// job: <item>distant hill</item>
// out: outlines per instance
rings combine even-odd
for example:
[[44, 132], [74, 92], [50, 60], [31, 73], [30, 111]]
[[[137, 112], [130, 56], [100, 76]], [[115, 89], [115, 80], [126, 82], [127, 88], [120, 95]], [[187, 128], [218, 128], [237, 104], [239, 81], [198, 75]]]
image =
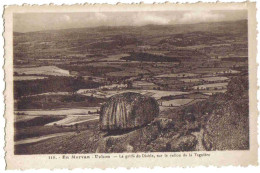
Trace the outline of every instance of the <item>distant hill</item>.
[[216, 43], [221, 44], [225, 43], [228, 40], [237, 40], [246, 44], [247, 40], [247, 19], [238, 21], [207, 23], [168, 25], [157, 25], [135, 26], [103, 26], [92, 28], [77, 28], [57, 30], [53, 30], [33, 32], [23, 33], [14, 32], [14, 55], [15, 59], [21, 59], [25, 60], [31, 57], [38, 59], [40, 54], [43, 58], [48, 57], [56, 58], [54, 57], [67, 56], [71, 54], [87, 54], [91, 53], [95, 55], [98, 52], [102, 51], [111, 53], [124, 51], [129, 52], [137, 50], [143, 45], [166, 51], [171, 50], [175, 47], [181, 47], [199, 45], [207, 45]]
[[146, 30], [150, 31], [155, 30], [163, 30], [161, 31], [170, 30], [174, 29], [173, 33], [177, 31], [181, 33], [199, 31], [210, 31], [214, 32], [221, 28], [222, 29], [228, 29], [228, 27], [230, 31], [235, 30], [247, 29], [247, 20], [237, 20], [239, 21], [234, 21], [214, 22], [209, 22], [190, 24], [185, 24], [165, 25], [156, 25], [152, 24], [141, 26], [102, 26], [96, 27], [76, 28], [75, 28], [55, 30], [37, 31], [24, 33], [17, 32], [13, 32], [18, 35], [27, 34], [37, 34], [54, 33], [58, 32], [61, 33], [80, 32], [78, 33], [85, 32], [108, 32], [127, 31], [129, 32], [138, 30], [139, 31]]
[[25, 34], [27, 33], [14, 32], [13, 31], [13, 36], [20, 36]]
[[[220, 29], [231, 32], [237, 32], [243, 30], [247, 30], [247, 20], [238, 20], [240, 21], [235, 21], [215, 22], [201, 23], [191, 24], [187, 24], [165, 25], [156, 25], [134, 26], [102, 26], [91, 28], [73, 28], [69, 29], [53, 30], [39, 31], [23, 33], [18, 32], [14, 32], [14, 35], [18, 36], [19, 35], [28, 35], [43, 34], [43, 35], [48, 33], [51, 34], [56, 34], [58, 33], [62, 35], [63, 34], [68, 33], [66, 34], [73, 33], [100, 33], [98, 32], [113, 33], [118, 32], [123, 33], [121, 32], [129, 33], [138, 34], [138, 32], [149, 31], [151, 31], [149, 32], [161, 30], [159, 34], [166, 31], [166, 33], [164, 34], [171, 33], [182, 33], [189, 32], [202, 31], [220, 32], [219, 28]], [[139, 31], [136, 33], [134, 32]]]

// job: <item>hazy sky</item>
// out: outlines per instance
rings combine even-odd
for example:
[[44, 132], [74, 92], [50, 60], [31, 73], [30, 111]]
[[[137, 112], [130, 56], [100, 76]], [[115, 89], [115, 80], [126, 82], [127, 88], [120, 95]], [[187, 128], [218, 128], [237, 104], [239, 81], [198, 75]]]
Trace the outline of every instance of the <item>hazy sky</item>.
[[94, 27], [101, 26], [123, 26], [127, 25], [136, 26], [140, 26], [150, 24], [166, 25], [175, 24], [186, 24], [191, 23], [210, 22], [227, 21], [236, 20], [247, 19], [247, 11], [233, 10], [235, 11], [183, 11], [151, 12], [106, 12], [102, 13], [98, 12], [80, 13], [20, 13], [14, 14], [14, 31], [19, 32], [26, 32], [48, 30], [62, 29], [75, 28]]

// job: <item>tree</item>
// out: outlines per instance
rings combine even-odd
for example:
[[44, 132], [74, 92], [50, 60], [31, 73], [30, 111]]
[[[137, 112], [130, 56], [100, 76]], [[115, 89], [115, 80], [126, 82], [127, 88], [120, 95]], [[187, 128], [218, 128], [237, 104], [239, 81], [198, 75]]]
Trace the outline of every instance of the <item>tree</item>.
[[73, 80], [73, 83], [72, 81], [70, 88], [71, 86], [71, 90], [72, 94], [76, 94], [77, 91], [81, 88], [83, 88], [84, 84], [84, 80], [82, 76], [79, 76]]
[[132, 81], [127, 81], [127, 88], [129, 89], [133, 87], [133, 85]]
[[246, 98], [248, 93], [248, 78], [246, 77], [234, 77], [229, 83], [227, 87], [227, 95], [230, 99], [235, 100], [242, 98]]

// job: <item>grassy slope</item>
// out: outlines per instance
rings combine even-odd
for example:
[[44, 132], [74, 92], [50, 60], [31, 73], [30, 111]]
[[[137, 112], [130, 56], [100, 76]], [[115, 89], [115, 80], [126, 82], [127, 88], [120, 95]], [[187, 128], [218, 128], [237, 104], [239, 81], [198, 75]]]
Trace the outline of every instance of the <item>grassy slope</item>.
[[[176, 109], [169, 111], [162, 112], [160, 116], [166, 117], [174, 121], [174, 128], [169, 131], [164, 132], [165, 136], [174, 132], [184, 136], [196, 131], [200, 131], [201, 127], [205, 129], [203, 144], [207, 150], [229, 150], [248, 149], [249, 145], [249, 140], [248, 107], [248, 93], [247, 78], [240, 78], [238, 79], [232, 80], [228, 87], [228, 92], [225, 94], [219, 94], [201, 102], [181, 108]], [[15, 146], [15, 154], [37, 154], [60, 153], [91, 153], [96, 152], [98, 141], [103, 139], [105, 134], [99, 130], [98, 125], [97, 125], [87, 130], [83, 131], [79, 134], [68, 135], [54, 138], [34, 144], [28, 144]], [[136, 141], [137, 143], [143, 141]], [[143, 149], [146, 151], [147, 147]]]
[[[31, 126], [33, 127], [29, 127], [17, 129], [16, 128], [14, 140], [19, 140], [34, 137], [38, 137], [57, 133], [70, 132], [76, 131], [76, 129], [73, 125], [73, 127], [62, 127], [64, 128], [53, 126]], [[96, 120], [91, 121], [78, 124], [78, 129], [81, 131], [85, 130], [90, 129], [96, 128], [98, 125], [98, 121]]]
[[59, 137], [52, 138], [38, 143], [30, 144], [19, 145], [15, 146], [15, 154], [51, 154], [55, 153], [59, 154], [64, 153], [84, 153], [95, 152], [96, 147], [92, 145], [96, 140], [100, 138], [103, 134], [98, 131], [97, 129], [95, 130], [91, 129], [93, 130], [85, 130], [78, 134], [77, 133]]

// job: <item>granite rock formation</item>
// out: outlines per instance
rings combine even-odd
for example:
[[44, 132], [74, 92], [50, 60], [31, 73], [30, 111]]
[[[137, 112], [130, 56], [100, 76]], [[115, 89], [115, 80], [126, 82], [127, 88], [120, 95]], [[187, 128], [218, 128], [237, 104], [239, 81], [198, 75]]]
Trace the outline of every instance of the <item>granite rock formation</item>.
[[122, 131], [131, 129], [144, 126], [148, 124], [152, 121], [159, 115], [159, 106], [157, 102], [154, 98], [147, 96], [142, 95], [138, 93], [130, 92], [120, 94], [110, 97], [106, 103], [101, 106], [100, 117], [100, 129], [108, 131], [116, 131], [114, 130]]

